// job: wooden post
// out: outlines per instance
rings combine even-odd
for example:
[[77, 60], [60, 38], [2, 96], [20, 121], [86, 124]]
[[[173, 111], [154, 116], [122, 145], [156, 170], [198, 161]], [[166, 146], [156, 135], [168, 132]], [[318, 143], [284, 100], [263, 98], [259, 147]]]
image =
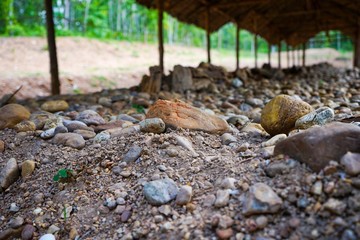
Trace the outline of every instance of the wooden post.
[[164, 52], [163, 33], [163, 18], [164, 4], [164, 0], [157, 0], [158, 14], [158, 39], [159, 57], [159, 64], [161, 72], [162, 74], [164, 71]]
[[290, 68], [290, 57], [289, 50], [289, 46], [290, 45], [286, 44], [286, 48], [287, 54], [286, 52], [287, 56], [287, 68]]
[[356, 67], [360, 68], [360, 21], [358, 21], [359, 23], [357, 29], [356, 35], [354, 41], [354, 67]]
[[297, 58], [298, 66], [301, 66], [301, 58], [300, 51], [301, 47], [299, 44], [297, 47]]
[[306, 43], [303, 43], [302, 48], [302, 66], [305, 67], [306, 63]]
[[240, 42], [240, 29], [239, 24], [236, 24], [236, 69], [237, 71], [240, 67], [240, 61], [239, 63], [240, 55], [240, 46], [239, 48]]
[[54, 95], [60, 94], [60, 85], [58, 68], [57, 53], [56, 48], [55, 31], [53, 17], [53, 13], [52, 0], [44, 0], [46, 13], [47, 38], [48, 44], [49, 53], [50, 61], [51, 86], [51, 94]]
[[293, 46], [291, 47], [292, 51], [292, 60], [293, 66], [296, 66], [295, 57], [295, 47]]
[[207, 51], [208, 63], [211, 63], [211, 54], [210, 56], [211, 47], [210, 30], [210, 9], [211, 8], [207, 7], [206, 12], [206, 37], [207, 47]]
[[254, 37], [254, 46], [255, 60], [255, 68], [258, 68], [257, 58], [258, 56], [258, 48], [257, 50], [258, 46], [257, 39], [257, 34], [255, 34]]
[[279, 42], [278, 47], [278, 69], [281, 69], [281, 42]]
[[268, 63], [270, 67], [271, 65], [271, 45], [268, 41]]

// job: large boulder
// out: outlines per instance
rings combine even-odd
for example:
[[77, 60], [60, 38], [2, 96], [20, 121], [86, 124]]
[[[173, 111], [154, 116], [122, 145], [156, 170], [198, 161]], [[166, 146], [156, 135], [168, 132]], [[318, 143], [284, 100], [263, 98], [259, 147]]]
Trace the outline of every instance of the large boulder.
[[314, 127], [289, 137], [286, 139], [276, 144], [274, 152], [275, 155], [284, 154], [289, 156], [299, 161], [307, 164], [313, 171], [319, 171], [325, 167], [331, 160], [336, 161], [340, 161], [341, 157], [348, 152], [355, 152], [360, 153], [360, 128], [351, 124], [335, 122], [321, 127]]
[[265, 105], [262, 111], [261, 118], [261, 124], [264, 129], [271, 135], [275, 135], [283, 133], [287, 134], [295, 128], [295, 123], [299, 118], [314, 110], [309, 104], [303, 101], [295, 99], [290, 96], [286, 95], [278, 95]]
[[30, 112], [24, 107], [22, 105], [16, 104], [9, 104], [0, 108], [0, 130], [7, 128], [14, 128], [16, 124], [17, 124], [24, 120], [28, 120], [30, 116]]
[[194, 130], [199, 130], [211, 133], [223, 133], [229, 131], [230, 127], [226, 121], [214, 115], [209, 114], [204, 112], [197, 108], [191, 106], [183, 102], [178, 100], [172, 101], [163, 100], [159, 100], [153, 105], [152, 105], [147, 113], [146, 118], [160, 118], [164, 121], [167, 126], [177, 128], [177, 127]]

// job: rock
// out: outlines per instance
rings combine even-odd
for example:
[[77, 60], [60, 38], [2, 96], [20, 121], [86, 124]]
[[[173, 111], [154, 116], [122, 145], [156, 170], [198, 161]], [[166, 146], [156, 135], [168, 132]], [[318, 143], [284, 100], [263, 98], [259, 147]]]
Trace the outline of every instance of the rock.
[[20, 207], [15, 204], [17, 203], [11, 203], [9, 211], [12, 212], [18, 212], [20, 209]]
[[265, 169], [265, 173], [270, 177], [275, 177], [276, 175], [280, 175], [284, 174], [289, 173], [289, 172], [291, 168], [289, 165], [284, 162], [276, 162], [269, 164]]
[[14, 229], [18, 228], [23, 225], [24, 221], [24, 219], [22, 217], [18, 216], [18, 217], [13, 218], [9, 221], [8, 225], [10, 225], [8, 226]]
[[319, 180], [315, 182], [310, 190], [311, 193], [315, 195], [321, 195], [323, 191], [323, 186], [322, 181]]
[[13, 104], [8, 104], [0, 108], [0, 130], [7, 128], [14, 128], [16, 124], [17, 124], [24, 120], [28, 120], [30, 116], [30, 112], [24, 107], [22, 105], [11, 103]]
[[5, 144], [4, 141], [0, 140], [0, 153], [4, 152], [5, 148]]
[[214, 205], [214, 206], [219, 208], [222, 207], [226, 206], [228, 204], [230, 196], [229, 190], [227, 189], [223, 190], [218, 190], [216, 194], [216, 199]]
[[225, 133], [221, 135], [221, 140], [224, 145], [229, 145], [230, 143], [237, 142], [237, 141], [236, 137], [235, 137], [229, 133]]
[[123, 161], [127, 163], [130, 163], [135, 161], [141, 156], [142, 148], [140, 146], [136, 145], [132, 146], [129, 150], [123, 157]]
[[180, 65], [175, 65], [172, 73], [171, 84], [171, 88], [173, 91], [182, 93], [187, 90], [189, 90], [193, 88], [193, 80], [191, 72], [191, 69], [188, 67], [184, 67]]
[[232, 228], [228, 228], [226, 229], [216, 229], [216, 233], [219, 239], [223, 240], [226, 239], [231, 239], [229, 238], [233, 235], [233, 231]]
[[133, 123], [129, 121], [120, 120], [116, 120], [114, 121], [108, 122], [104, 124], [96, 125], [98, 126], [93, 126], [94, 131], [98, 133], [106, 130], [117, 128], [125, 128], [133, 125]]
[[245, 132], [255, 134], [263, 135], [267, 134], [265, 130], [260, 124], [256, 123], [250, 123], [248, 124], [240, 130], [242, 131], [240, 132]]
[[185, 205], [191, 201], [192, 193], [192, 187], [187, 185], [185, 185], [181, 187], [177, 195], [176, 200], [176, 204], [181, 205]]
[[51, 128], [41, 133], [40, 136], [42, 139], [49, 139], [55, 136], [55, 129], [57, 128]]
[[69, 120], [63, 120], [64, 127], [65, 126], [68, 130], [69, 132], [73, 132], [73, 131], [81, 129], [82, 130], [90, 130], [93, 128], [89, 128], [84, 122], [80, 121], [73, 120], [75, 121]]
[[82, 149], [85, 145], [85, 141], [83, 137], [81, 135], [74, 133], [60, 133], [56, 135], [55, 136], [52, 140], [52, 141], [54, 144], [63, 145], [78, 149]]
[[299, 161], [307, 164], [313, 171], [319, 171], [325, 167], [331, 160], [340, 161], [341, 157], [347, 152], [360, 152], [360, 128], [351, 124], [343, 123], [331, 123], [324, 126], [311, 128], [290, 137], [280, 142], [275, 146], [274, 155], [283, 154], [287, 155]]
[[262, 111], [261, 118], [261, 124], [264, 129], [271, 135], [275, 135], [283, 133], [288, 134], [293, 128], [294, 130], [296, 120], [314, 110], [308, 103], [293, 98], [287, 95], [278, 95], [269, 102], [265, 106]]
[[0, 240], [4, 240], [17, 239], [21, 237], [22, 227], [15, 229], [9, 228], [4, 230], [0, 230]]
[[149, 182], [144, 185], [144, 189], [143, 192], [145, 197], [150, 204], [155, 205], [162, 205], [172, 200], [177, 196], [178, 190], [178, 189], [174, 181], [168, 178], [165, 179], [157, 180]]
[[146, 118], [160, 118], [164, 121], [167, 126], [176, 128], [178, 127], [193, 130], [198, 130], [207, 132], [212, 133], [219, 133], [221, 134], [230, 130], [229, 126], [226, 121], [214, 115], [208, 114], [179, 100], [172, 101], [162, 100], [158, 100], [155, 104], [151, 106], [146, 115]]
[[158, 134], [163, 133], [165, 130], [165, 124], [162, 119], [158, 118], [149, 118], [144, 120], [139, 123], [140, 127], [140, 130], [143, 132], [157, 133]]
[[10, 158], [3, 169], [1, 170], [0, 175], [0, 192], [4, 191], [5, 190], [19, 178], [20, 174], [16, 159], [14, 158]]
[[285, 134], [280, 134], [273, 136], [273, 137], [265, 142], [262, 143], [261, 146], [264, 147], [274, 146], [275, 145], [279, 142], [287, 138], [287, 135]]
[[341, 240], [358, 240], [358, 238], [354, 232], [354, 231], [350, 229], [346, 229], [345, 232], [344, 230], [341, 236]]
[[295, 128], [300, 129], [306, 129], [312, 126], [317, 125], [323, 125], [332, 121], [333, 120], [335, 115], [333, 110], [331, 108], [327, 107], [322, 107], [318, 109], [309, 113], [296, 120], [295, 124]]
[[345, 211], [347, 206], [345, 202], [332, 198], [331, 198], [326, 201], [323, 206], [324, 208], [325, 209], [335, 214], [340, 215]]
[[347, 152], [341, 159], [340, 163], [344, 166], [345, 170], [346, 173], [351, 176], [355, 176], [359, 174], [360, 172], [360, 153], [355, 153]]
[[32, 225], [30, 224], [26, 224], [21, 233], [21, 239], [24, 240], [29, 240], [33, 239], [34, 234], [36, 230], [36, 228]]
[[31, 175], [35, 169], [35, 161], [31, 160], [28, 160], [24, 161], [21, 165], [21, 176], [24, 178]]
[[53, 112], [66, 111], [69, 107], [68, 103], [66, 101], [62, 100], [49, 100], [51, 101], [47, 101], [41, 105], [41, 109], [48, 112]]
[[268, 223], [268, 218], [264, 216], [260, 216], [256, 218], [255, 221], [256, 224], [258, 229], [262, 229], [266, 227]]
[[55, 225], [52, 225], [48, 228], [47, 233], [53, 234], [60, 231], [60, 228], [59, 227]]
[[109, 135], [111, 134], [106, 131], [102, 131], [104, 132], [101, 132], [97, 134], [96, 135], [93, 140], [98, 143], [100, 142], [109, 140], [111, 136]]
[[107, 130], [108, 134], [109, 132], [112, 138], [117, 137], [132, 135], [133, 135], [140, 132], [140, 126], [138, 125], [135, 125], [124, 128], [116, 128]]
[[282, 200], [270, 187], [263, 183], [257, 183], [251, 186], [246, 198], [243, 204], [243, 213], [248, 216], [255, 214], [274, 213], [278, 212], [282, 206], [283, 203]]
[[107, 207], [111, 210], [115, 209], [117, 205], [117, 201], [111, 198], [107, 198], [104, 203], [104, 207], [105, 206]]
[[55, 118], [54, 114], [48, 112], [42, 111], [36, 111], [38, 112], [33, 112], [30, 117], [30, 120], [35, 123], [37, 131], [43, 129], [44, 126], [46, 121], [50, 119]]
[[42, 236], [41, 236], [39, 240], [56, 240], [55, 236], [52, 234], [46, 234]]
[[250, 121], [248, 117], [243, 115], [236, 115], [238, 116], [233, 116], [228, 119], [227, 122], [230, 124], [234, 125], [237, 129], [241, 129], [247, 125], [247, 124], [251, 122]]
[[36, 126], [34, 122], [27, 120], [25, 120], [15, 125], [14, 129], [18, 132], [36, 131], [34, 130], [36, 130]]
[[97, 135], [96, 134], [94, 131], [91, 131], [79, 129], [77, 130], [75, 130], [74, 133], [81, 135], [85, 140], [93, 138]]
[[54, 135], [58, 134], [59, 133], [67, 133], [68, 131], [68, 130], [65, 126], [61, 125], [59, 126], [57, 126], [54, 130]]
[[236, 180], [235, 178], [226, 177], [228, 178], [224, 178], [221, 183], [221, 185], [220, 183], [221, 188], [226, 189], [234, 189], [232, 190], [236, 189], [236, 188], [235, 184]]
[[243, 82], [238, 78], [234, 78], [232, 81], [232, 85], [234, 88], [238, 88], [243, 86]]
[[125, 223], [126, 222], [129, 220], [132, 214], [133, 213], [129, 210], [124, 210], [121, 215], [121, 222]]
[[84, 110], [86, 111], [82, 111], [76, 118], [76, 120], [83, 122], [88, 125], [97, 125], [104, 124], [105, 122], [105, 120], [96, 112], [92, 110]]
[[186, 138], [182, 136], [176, 135], [175, 138], [177, 142], [177, 144], [183, 147], [191, 152], [192, 152], [193, 156], [198, 156], [198, 154], [196, 152], [193, 148], [193, 146], [191, 142]]
[[70, 240], [74, 240], [78, 238], [77, 237], [79, 238], [79, 234], [76, 228], [75, 227], [71, 227], [69, 234], [69, 238]]
[[139, 120], [133, 117], [126, 114], [120, 114], [117, 116], [117, 120], [122, 120], [131, 122], [135, 124], [139, 123]]

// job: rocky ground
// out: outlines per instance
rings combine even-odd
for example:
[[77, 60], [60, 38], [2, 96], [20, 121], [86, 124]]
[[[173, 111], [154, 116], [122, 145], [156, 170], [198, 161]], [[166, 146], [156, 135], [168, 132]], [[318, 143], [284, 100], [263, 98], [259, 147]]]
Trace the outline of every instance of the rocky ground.
[[[310, 67], [279, 71], [267, 68], [249, 70], [243, 69], [231, 74], [222, 68], [201, 63], [197, 69], [190, 69], [192, 86], [183, 85], [179, 88], [184, 94], [163, 91], [156, 95], [140, 92], [136, 88], [111, 90], [87, 95], [66, 95], [22, 101], [4, 105], [15, 100], [3, 97], [0, 112], [0, 199], [0, 239], [238, 239], [336, 239], [351, 240], [360, 238], [360, 70], [340, 70], [324, 63]], [[177, 98], [183, 101], [165, 101]]]

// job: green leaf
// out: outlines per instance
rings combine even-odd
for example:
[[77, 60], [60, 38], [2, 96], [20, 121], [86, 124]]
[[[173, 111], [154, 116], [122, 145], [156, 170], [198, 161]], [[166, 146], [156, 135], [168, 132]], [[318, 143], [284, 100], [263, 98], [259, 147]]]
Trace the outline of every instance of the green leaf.
[[57, 174], [53, 177], [53, 181], [55, 181], [55, 182], [59, 181], [59, 175]]
[[68, 174], [67, 169], [60, 169], [58, 172], [59, 176], [62, 178], [67, 178], [68, 176]]

